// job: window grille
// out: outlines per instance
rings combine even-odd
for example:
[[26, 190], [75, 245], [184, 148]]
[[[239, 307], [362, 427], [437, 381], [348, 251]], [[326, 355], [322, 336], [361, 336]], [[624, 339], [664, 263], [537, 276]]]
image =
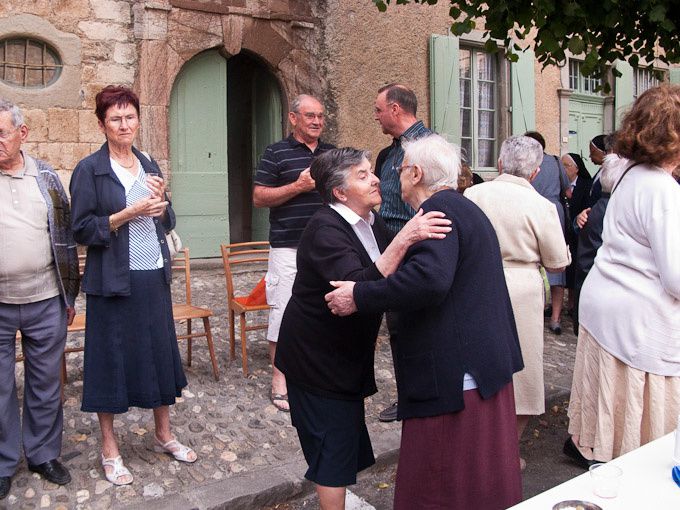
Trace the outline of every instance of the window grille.
[[62, 64], [57, 51], [45, 42], [30, 38], [12, 38], [0, 40], [0, 81], [12, 86], [24, 88], [46, 88], [58, 79], [62, 70]]

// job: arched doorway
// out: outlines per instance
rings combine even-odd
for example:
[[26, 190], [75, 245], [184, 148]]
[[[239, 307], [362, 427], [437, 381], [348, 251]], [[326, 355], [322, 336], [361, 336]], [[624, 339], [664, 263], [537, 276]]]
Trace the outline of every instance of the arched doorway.
[[219, 244], [223, 242], [239, 242], [254, 239], [267, 239], [267, 210], [253, 209], [251, 196], [253, 172], [266, 145], [281, 137], [282, 129], [281, 93], [275, 77], [256, 59], [242, 53], [228, 60], [217, 50], [209, 50], [198, 55], [186, 63], [175, 80], [170, 101], [170, 162], [172, 169], [172, 198], [177, 217], [177, 230], [191, 250], [192, 257], [211, 257], [219, 255]]

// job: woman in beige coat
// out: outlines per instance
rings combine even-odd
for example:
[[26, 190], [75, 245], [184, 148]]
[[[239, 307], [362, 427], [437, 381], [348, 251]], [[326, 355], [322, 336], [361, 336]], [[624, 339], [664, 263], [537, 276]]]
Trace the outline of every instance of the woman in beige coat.
[[536, 192], [530, 183], [540, 170], [540, 164], [543, 155], [541, 145], [536, 141], [526, 136], [512, 136], [504, 141], [501, 148], [498, 164], [500, 175], [492, 181], [469, 188], [465, 192], [465, 196], [477, 204], [485, 213], [495, 228], [503, 258], [504, 272], [514, 312], [525, 368], [514, 375], [513, 380], [518, 428], [518, 437], [520, 437], [531, 415], [539, 415], [545, 413], [543, 365], [544, 288], [539, 266], [543, 266], [549, 271], [558, 272], [563, 270], [571, 261], [555, 206]]

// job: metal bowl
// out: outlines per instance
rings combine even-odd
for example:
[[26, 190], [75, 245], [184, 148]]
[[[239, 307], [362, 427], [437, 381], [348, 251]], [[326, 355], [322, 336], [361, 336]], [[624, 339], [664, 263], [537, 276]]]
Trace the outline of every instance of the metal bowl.
[[600, 506], [591, 502], [580, 500], [566, 500], [568, 501], [563, 501], [556, 504], [552, 507], [552, 510], [603, 510]]

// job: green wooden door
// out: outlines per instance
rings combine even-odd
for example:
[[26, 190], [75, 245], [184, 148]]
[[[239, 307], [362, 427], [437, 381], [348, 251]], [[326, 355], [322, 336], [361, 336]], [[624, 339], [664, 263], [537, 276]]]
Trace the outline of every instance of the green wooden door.
[[[267, 146], [282, 138], [282, 111], [279, 88], [274, 77], [264, 69], [258, 69], [253, 77], [252, 86], [252, 133], [253, 139], [252, 144], [253, 178], [260, 160]], [[267, 240], [269, 231], [269, 208], [252, 208], [252, 240]]]
[[581, 155], [587, 168], [592, 175], [600, 168], [592, 162], [589, 157], [589, 143], [592, 138], [604, 132], [604, 99], [596, 96], [579, 95], [573, 94], [569, 100], [569, 152], [573, 152]]
[[177, 215], [177, 230], [186, 246], [190, 248], [192, 257], [210, 257], [219, 256], [219, 244], [229, 239], [228, 203], [227, 124], [227, 71], [226, 60], [216, 51], [208, 51], [193, 58], [183, 67], [174, 84], [170, 105], [170, 154], [172, 169], [172, 180], [171, 184], [173, 205]]

